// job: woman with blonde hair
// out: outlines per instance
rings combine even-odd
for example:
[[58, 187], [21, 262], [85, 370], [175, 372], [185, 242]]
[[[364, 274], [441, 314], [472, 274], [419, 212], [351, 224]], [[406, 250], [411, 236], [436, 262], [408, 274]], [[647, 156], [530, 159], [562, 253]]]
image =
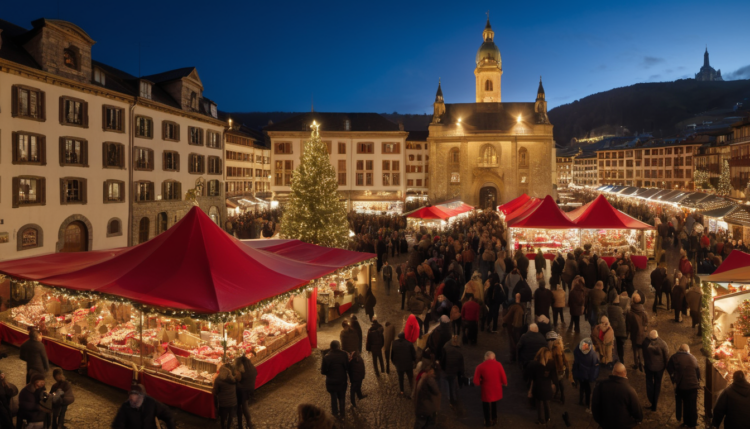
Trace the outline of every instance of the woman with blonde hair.
[[550, 348], [545, 347], [541, 347], [537, 353], [533, 361], [528, 364], [525, 371], [525, 379], [530, 381], [531, 385], [528, 394], [530, 399], [532, 399], [536, 402], [538, 422], [536, 423], [546, 425], [550, 420], [550, 413], [549, 402], [554, 396], [554, 390], [553, 385], [554, 381], [557, 377], [557, 371]]
[[555, 365], [556, 371], [556, 378], [552, 379], [557, 391], [555, 395], [559, 393], [561, 402], [564, 406], [565, 400], [563, 382], [566, 379], [572, 382], [572, 374], [570, 364], [565, 353], [565, 348], [562, 337], [558, 335], [555, 331], [550, 331], [546, 336], [551, 351], [552, 359]]

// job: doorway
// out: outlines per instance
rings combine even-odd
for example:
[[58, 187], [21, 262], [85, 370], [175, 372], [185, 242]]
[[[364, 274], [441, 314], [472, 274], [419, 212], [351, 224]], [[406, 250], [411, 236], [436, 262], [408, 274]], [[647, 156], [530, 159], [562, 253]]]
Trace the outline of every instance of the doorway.
[[88, 232], [86, 227], [81, 221], [75, 221], [67, 225], [64, 232], [64, 240], [61, 252], [80, 252], [87, 251], [88, 237]]
[[479, 202], [479, 208], [484, 209], [490, 208], [494, 210], [499, 198], [499, 194], [496, 187], [490, 184], [486, 184], [480, 189]]

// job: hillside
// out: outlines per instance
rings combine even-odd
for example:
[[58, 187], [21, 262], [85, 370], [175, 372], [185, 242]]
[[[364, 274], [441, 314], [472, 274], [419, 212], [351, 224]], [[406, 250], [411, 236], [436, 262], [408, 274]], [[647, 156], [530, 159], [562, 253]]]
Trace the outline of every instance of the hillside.
[[730, 110], [738, 102], [743, 103], [746, 110], [750, 105], [750, 80], [742, 80], [722, 82], [699, 82], [692, 79], [686, 79], [673, 82], [643, 83], [614, 89], [586, 97], [569, 104], [559, 106], [549, 111], [548, 116], [554, 127], [554, 136], [558, 145], [568, 146], [572, 138], [586, 138], [595, 129], [614, 129], [622, 125], [632, 131], [662, 131], [663, 135], [672, 135], [677, 132], [676, 125], [680, 122], [711, 110]]
[[[232, 113], [222, 112], [222, 116], [227, 115], [234, 120], [247, 126], [259, 130], [268, 125], [270, 121], [276, 123], [302, 113], [298, 112], [234, 112]], [[432, 114], [407, 114], [389, 113], [391, 114], [382, 113], [383, 116], [394, 123], [403, 123], [405, 131], [417, 131], [426, 130], [432, 118]]]

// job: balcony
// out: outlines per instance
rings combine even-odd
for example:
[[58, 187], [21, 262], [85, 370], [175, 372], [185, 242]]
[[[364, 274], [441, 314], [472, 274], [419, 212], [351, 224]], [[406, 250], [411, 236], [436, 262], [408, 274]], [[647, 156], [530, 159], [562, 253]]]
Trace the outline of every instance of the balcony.
[[727, 141], [727, 144], [733, 144], [750, 143], [750, 136], [746, 136], [744, 137], [740, 137], [736, 139], [731, 139]]
[[730, 167], [741, 167], [750, 166], [750, 157], [744, 157], [746, 158], [735, 159], [731, 159], [728, 161]]

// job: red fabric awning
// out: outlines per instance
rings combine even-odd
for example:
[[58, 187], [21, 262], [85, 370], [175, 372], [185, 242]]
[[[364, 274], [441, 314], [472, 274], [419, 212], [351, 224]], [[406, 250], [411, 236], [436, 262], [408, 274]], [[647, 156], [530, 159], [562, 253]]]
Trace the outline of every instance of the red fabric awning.
[[[710, 277], [716, 276], [716, 275], [742, 268], [750, 267], [750, 254], [737, 250], [733, 250]], [[748, 277], [748, 281], [750, 281], [750, 277]]]
[[551, 229], [560, 229], [577, 228], [576, 224], [569, 219], [559, 208], [551, 196], [547, 195], [537, 207], [530, 213], [524, 217], [520, 217], [508, 223], [508, 226], [512, 228], [528, 228]]
[[541, 204], [542, 200], [535, 198], [530, 198], [530, 199], [513, 211], [508, 214], [505, 219], [506, 223], [509, 224], [515, 220], [526, 216], [529, 214]]
[[579, 214], [575, 222], [580, 229], [652, 229], [653, 227], [645, 223], [633, 218], [611, 206], [611, 205], [603, 195], [599, 195], [596, 199], [587, 206], [586, 210]]
[[588, 208], [593, 202], [594, 201], [592, 201], [588, 203], [571, 211], [566, 213], [566, 214], [570, 219], [574, 221], [582, 215]]
[[507, 216], [510, 212], [511, 213], [520, 207], [525, 203], [531, 199], [528, 195], [524, 193], [518, 197], [504, 204], [498, 206], [497, 210]]
[[450, 208], [439, 206], [434, 206], [424, 207], [409, 214], [406, 216], [410, 218], [431, 219], [437, 219], [446, 220], [450, 218], [470, 211], [474, 209], [473, 207], [462, 203], [458, 208]]
[[[226, 234], [197, 207], [193, 207], [184, 218], [167, 231], [142, 244], [130, 248], [78, 253], [58, 253], [18, 260], [0, 262], [0, 272], [17, 278], [38, 281], [46, 285], [78, 290], [94, 291], [122, 297], [144, 304], [207, 313], [234, 311], [308, 284], [311, 280], [327, 275], [344, 266], [374, 258], [374, 254], [318, 247], [318, 255], [330, 254], [331, 259], [322, 263], [290, 258], [281, 254], [254, 248]], [[299, 248], [311, 251], [308, 244]]]

